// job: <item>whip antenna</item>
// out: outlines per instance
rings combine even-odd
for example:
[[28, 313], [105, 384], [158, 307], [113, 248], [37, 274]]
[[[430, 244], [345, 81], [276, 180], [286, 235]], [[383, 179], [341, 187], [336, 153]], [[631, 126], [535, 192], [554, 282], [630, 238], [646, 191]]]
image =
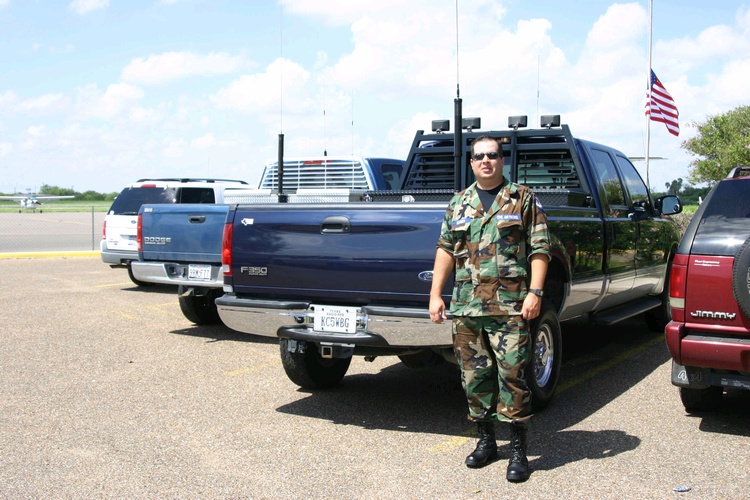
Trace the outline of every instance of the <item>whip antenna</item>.
[[277, 179], [278, 197], [278, 203], [285, 203], [288, 197], [283, 193], [284, 161], [284, 145], [283, 122], [283, 70], [284, 66], [283, 57], [283, 6], [280, 6], [280, 52], [279, 85], [280, 127], [280, 131], [278, 135]]
[[454, 140], [454, 192], [460, 191], [462, 183], [461, 176], [463, 169], [462, 165], [464, 156], [463, 149], [462, 124], [462, 104], [460, 96], [459, 77], [459, 23], [458, 0], [455, 1], [456, 11], [456, 98], [454, 101], [454, 121], [455, 125]]

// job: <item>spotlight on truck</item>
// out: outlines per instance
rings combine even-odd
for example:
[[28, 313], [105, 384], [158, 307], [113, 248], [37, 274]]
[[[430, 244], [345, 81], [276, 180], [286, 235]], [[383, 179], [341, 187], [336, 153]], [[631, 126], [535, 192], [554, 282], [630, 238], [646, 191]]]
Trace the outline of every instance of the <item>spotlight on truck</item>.
[[432, 131], [437, 133], [441, 133], [450, 130], [450, 120], [432, 120]]
[[527, 116], [523, 115], [513, 116], [508, 117], [508, 127], [518, 131], [518, 128], [523, 128], [527, 127]]
[[462, 118], [462, 128], [470, 132], [474, 129], [477, 129], [481, 127], [481, 117], [471, 117], [467, 118]]
[[542, 115], [540, 121], [540, 127], [549, 129], [553, 127], [559, 127], [561, 122], [560, 121], [560, 115]]

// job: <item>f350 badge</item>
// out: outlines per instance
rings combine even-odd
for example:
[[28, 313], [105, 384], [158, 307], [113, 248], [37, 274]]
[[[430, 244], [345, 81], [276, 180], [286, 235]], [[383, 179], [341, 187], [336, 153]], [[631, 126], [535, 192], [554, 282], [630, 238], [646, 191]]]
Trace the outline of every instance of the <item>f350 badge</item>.
[[240, 266], [240, 270], [241, 274], [246, 274], [252, 276], [268, 276], [268, 271], [267, 267]]

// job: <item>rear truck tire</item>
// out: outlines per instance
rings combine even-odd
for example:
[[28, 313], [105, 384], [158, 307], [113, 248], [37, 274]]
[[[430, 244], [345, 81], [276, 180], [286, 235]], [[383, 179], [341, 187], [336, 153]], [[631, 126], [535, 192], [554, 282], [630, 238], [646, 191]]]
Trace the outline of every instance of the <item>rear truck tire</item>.
[[703, 411], [708, 411], [716, 409], [720, 404], [723, 393], [723, 388], [718, 386], [711, 386], [711, 387], [700, 389], [694, 389], [683, 387], [679, 387], [680, 396], [685, 410], [689, 413]]
[[527, 385], [532, 394], [532, 406], [535, 412], [545, 408], [553, 398], [558, 383], [561, 366], [562, 344], [562, 336], [561, 329], [554, 306], [547, 300], [543, 300], [540, 315], [530, 322], [531, 348], [530, 358], [526, 368], [526, 379]]
[[289, 352], [289, 339], [280, 339], [280, 350], [282, 365], [289, 379], [295, 384], [306, 389], [326, 389], [336, 386], [344, 377], [351, 363], [351, 357], [345, 358], [323, 358], [319, 353], [317, 347], [314, 343], [304, 343], [304, 352]]
[[133, 283], [138, 286], [142, 286], [146, 287], [149, 286], [153, 286], [153, 283], [141, 281], [134, 277], [132, 269], [130, 263], [128, 263], [126, 267], [127, 267], [128, 276]]
[[665, 282], [662, 293], [658, 296], [661, 301], [661, 305], [655, 308], [646, 311], [644, 315], [646, 323], [649, 329], [654, 332], [663, 332], [666, 326], [671, 319], [671, 307], [669, 301], [669, 295], [670, 291], [669, 287], [669, 283], [671, 271], [671, 264], [667, 266]]
[[746, 318], [750, 318], [750, 238], [748, 238], [737, 253], [734, 260], [732, 279], [732, 288], [735, 299]]
[[202, 291], [198, 295], [195, 291], [186, 295], [187, 287], [180, 285], [178, 287], [178, 299], [181, 310], [184, 316], [193, 323], [199, 325], [212, 325], [222, 323], [215, 302], [216, 298], [223, 294], [222, 290], [218, 289], [213, 289]]

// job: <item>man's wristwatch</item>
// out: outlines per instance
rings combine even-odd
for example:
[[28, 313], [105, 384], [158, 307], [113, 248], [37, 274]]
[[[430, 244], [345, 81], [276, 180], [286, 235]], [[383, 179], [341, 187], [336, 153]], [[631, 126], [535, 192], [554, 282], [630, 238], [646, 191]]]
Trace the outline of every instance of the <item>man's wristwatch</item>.
[[544, 292], [542, 289], [529, 289], [528, 292], [536, 295], [543, 298]]

